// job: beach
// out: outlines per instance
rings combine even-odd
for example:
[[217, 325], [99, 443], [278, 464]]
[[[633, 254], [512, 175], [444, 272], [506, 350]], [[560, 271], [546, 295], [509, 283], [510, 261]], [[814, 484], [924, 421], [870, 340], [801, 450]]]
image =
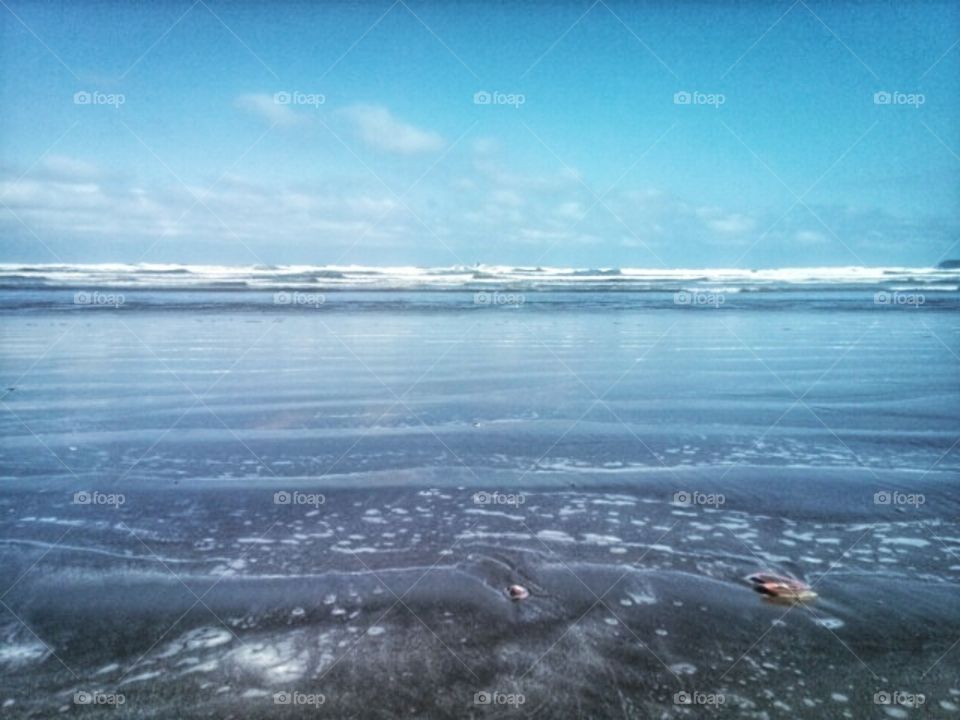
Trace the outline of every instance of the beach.
[[[400, 273], [366, 282], [339, 270], [261, 282], [252, 272], [191, 278], [173, 267], [138, 275], [106, 267], [79, 280], [76, 271], [7, 269], [1, 275], [3, 409], [0, 448], [0, 704], [4, 717], [119, 716], [136, 718], [379, 717], [875, 718], [960, 717], [960, 545], [957, 436], [960, 425], [960, 319], [955, 272], [875, 271], [829, 276], [571, 273]], [[746, 576], [763, 570], [801, 579], [819, 596], [804, 604], [775, 603], [753, 591]], [[505, 592], [512, 583], [526, 586], [531, 596], [515, 602]]]

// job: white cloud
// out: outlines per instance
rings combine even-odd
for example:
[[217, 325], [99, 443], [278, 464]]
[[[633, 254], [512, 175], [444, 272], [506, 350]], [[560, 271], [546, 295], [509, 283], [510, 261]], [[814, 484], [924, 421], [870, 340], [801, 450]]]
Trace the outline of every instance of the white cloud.
[[525, 201], [522, 195], [515, 191], [510, 189], [495, 189], [491, 194], [491, 200], [496, 204], [514, 207], [519, 207], [524, 205]]
[[735, 213], [722, 218], [713, 220], [707, 224], [715, 231], [726, 234], [742, 234], [751, 231], [755, 226], [755, 220], [741, 214]]
[[374, 105], [359, 104], [341, 110], [342, 114], [351, 120], [358, 136], [371, 147], [382, 152], [403, 155], [437, 152], [445, 147], [445, 141], [438, 134], [417, 128], [394, 117], [386, 107]]
[[821, 233], [815, 231], [805, 230], [801, 230], [795, 233], [794, 238], [797, 242], [806, 245], [822, 244], [826, 242], [826, 237]]
[[304, 116], [296, 112], [288, 105], [276, 102], [274, 96], [269, 94], [254, 94], [243, 94], [235, 100], [236, 106], [247, 111], [270, 124], [282, 127], [291, 127], [302, 123], [306, 120]]
[[[744, 208], [698, 205], [656, 188], [613, 189], [599, 205], [591, 191], [544, 159], [547, 170], [525, 172], [496, 156], [481, 165], [467, 144], [461, 153], [453, 152], [442, 163], [450, 173], [427, 175], [417, 193], [396, 197], [364, 172], [356, 175], [323, 169], [315, 179], [292, 182], [267, 182], [231, 171], [209, 188], [215, 177], [192, 177], [188, 188], [171, 181], [113, 174], [78, 158], [51, 156], [21, 177], [15, 167], [0, 173], [0, 198], [10, 211], [0, 205], [0, 233], [25, 244], [37, 242], [20, 220], [47, 242], [94, 248], [105, 243], [127, 243], [132, 256], [153, 246], [170, 261], [190, 260], [162, 247], [165, 238], [223, 253], [225, 263], [250, 261], [244, 245], [253, 248], [263, 262], [270, 262], [277, 248], [310, 259], [349, 252], [352, 260], [377, 263], [394, 251], [393, 259], [413, 257], [424, 263], [465, 262], [568, 264], [577, 262], [640, 265], [733, 263], [747, 248], [747, 231], [776, 221], [775, 213], [748, 213]], [[920, 223], [875, 211], [857, 211], [841, 206], [815, 209], [837, 236], [811, 229], [806, 214], [787, 217], [750, 251], [748, 262], [802, 262], [825, 248], [848, 255], [847, 246], [860, 255], [882, 250], [891, 258], [912, 252], [911, 245], [942, 243], [945, 251], [956, 234], [956, 224]]]
[[561, 218], [574, 221], [580, 221], [585, 215], [585, 210], [582, 204], [576, 201], [570, 201], [559, 204], [556, 209], [556, 215]]
[[320, 242], [324, 247], [348, 247], [361, 235], [369, 245], [400, 245], [414, 236], [413, 221], [392, 196], [375, 190], [337, 187], [332, 185], [297, 188], [264, 185], [237, 175], [227, 175], [212, 188], [171, 185], [130, 186], [119, 183], [94, 182], [78, 175], [99, 175], [97, 169], [65, 158], [37, 168], [21, 179], [0, 177], [0, 196], [7, 208], [0, 206], [0, 230], [20, 232], [20, 219], [44, 238], [85, 239], [94, 243], [117, 240], [129, 243], [134, 257], [138, 248], [149, 249], [155, 240], [182, 238], [202, 243], [221, 242], [235, 246], [239, 240], [266, 254], [264, 243]]
[[96, 178], [100, 173], [94, 165], [79, 159], [62, 155], [50, 155], [44, 159], [41, 167], [50, 174], [55, 177], [85, 180]]
[[740, 213], [726, 213], [723, 209], [716, 207], [704, 207], [696, 209], [696, 215], [706, 223], [707, 227], [717, 233], [728, 235], [740, 235], [754, 229], [756, 225], [755, 219]]

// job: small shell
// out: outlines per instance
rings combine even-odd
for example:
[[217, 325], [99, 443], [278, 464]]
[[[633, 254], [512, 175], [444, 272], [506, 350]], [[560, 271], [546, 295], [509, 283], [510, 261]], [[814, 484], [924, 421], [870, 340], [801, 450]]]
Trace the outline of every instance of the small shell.
[[517, 601], [527, 599], [530, 594], [526, 588], [520, 585], [515, 584], [510, 586], [507, 590], [507, 593], [510, 599]]
[[754, 590], [772, 599], [804, 602], [818, 597], [809, 585], [797, 579], [768, 573], [758, 573], [749, 577], [748, 580], [753, 584]]

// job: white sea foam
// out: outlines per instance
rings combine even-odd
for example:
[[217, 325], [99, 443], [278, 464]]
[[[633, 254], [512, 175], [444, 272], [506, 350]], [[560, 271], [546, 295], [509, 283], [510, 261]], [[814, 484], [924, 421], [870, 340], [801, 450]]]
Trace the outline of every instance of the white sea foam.
[[931, 542], [920, 538], [898, 537], [891, 537], [881, 539], [881, 543], [886, 544], [921, 548], [929, 546]]
[[0, 647], [0, 666], [4, 666], [19, 667], [39, 661], [46, 657], [49, 653], [48, 649], [38, 642], [5, 643]]
[[250, 643], [231, 652], [228, 657], [229, 661], [243, 670], [255, 673], [267, 682], [274, 683], [292, 682], [303, 676], [307, 670], [308, 652], [298, 651], [290, 639], [272, 643]]
[[542, 540], [552, 542], [572, 543], [575, 542], [574, 538], [565, 532], [554, 530], [542, 530], [537, 533], [537, 537]]
[[607, 287], [613, 283], [619, 288], [653, 289], [697, 291], [701, 289], [728, 294], [795, 287], [828, 286], [882, 287], [901, 292], [917, 289], [955, 291], [960, 271], [933, 268], [845, 266], [839, 267], [776, 268], [752, 270], [724, 268], [687, 269], [609, 268], [591, 270], [559, 267], [533, 268], [485, 265], [438, 267], [334, 265], [236, 266], [156, 264], [40, 264], [32, 265], [0, 263], [0, 282], [39, 287], [97, 287], [191, 289], [206, 287], [240, 286], [255, 289], [294, 288], [309, 289], [446, 289], [496, 287], [543, 289], [571, 287]]

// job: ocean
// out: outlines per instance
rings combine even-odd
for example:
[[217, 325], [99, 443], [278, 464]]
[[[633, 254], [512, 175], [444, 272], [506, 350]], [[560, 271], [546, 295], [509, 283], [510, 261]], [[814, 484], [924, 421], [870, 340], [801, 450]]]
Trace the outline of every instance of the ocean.
[[[472, 267], [438, 268], [13, 265], [0, 265], [0, 640], [0, 713], [4, 717], [256, 718], [261, 717], [826, 718], [957, 717], [960, 710], [960, 270], [918, 268], [801, 268], [749, 271]], [[746, 576], [762, 571], [798, 578], [819, 595], [807, 604], [781, 604], [754, 592]], [[523, 601], [507, 596], [514, 583], [530, 591]]]

